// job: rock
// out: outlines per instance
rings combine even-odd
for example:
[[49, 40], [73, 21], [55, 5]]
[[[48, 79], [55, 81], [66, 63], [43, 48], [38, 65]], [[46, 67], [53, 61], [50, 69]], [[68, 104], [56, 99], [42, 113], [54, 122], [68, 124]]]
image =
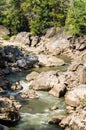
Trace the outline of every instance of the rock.
[[18, 50], [20, 49], [16, 46], [10, 45], [12, 46], [4, 46], [4, 50], [2, 52], [3, 56], [3, 58], [4, 56], [7, 61], [15, 63], [16, 61], [16, 60], [20, 59], [23, 55], [24, 54], [20, 51], [22, 50]]
[[36, 93], [35, 91], [31, 90], [28, 91], [30, 92], [24, 92], [20, 93], [20, 97], [24, 99], [30, 98], [31, 99], [39, 98], [39, 97]]
[[16, 90], [22, 90], [23, 88], [20, 84], [19, 82], [15, 82], [17, 83], [13, 83], [11, 86], [11, 90], [15, 91]]
[[53, 28], [48, 29], [46, 33], [45, 37], [49, 38], [54, 36], [56, 33], [56, 27], [51, 27]]
[[80, 76], [80, 83], [82, 84], [86, 84], [86, 66], [84, 66], [81, 71]]
[[20, 119], [20, 115], [18, 109], [17, 110], [17, 105], [15, 106], [16, 105], [12, 102], [14, 101], [12, 101], [8, 98], [4, 97], [0, 97], [0, 119], [1, 121], [12, 122], [12, 123], [18, 121]]
[[57, 86], [55, 86], [49, 91], [49, 95], [50, 94], [57, 97], [61, 97], [65, 95], [66, 91], [66, 85], [64, 84], [57, 84]]
[[26, 58], [28, 66], [33, 67], [37, 62], [38, 64], [38, 57], [33, 53], [28, 53], [30, 54], [26, 55]]
[[2, 36], [10, 34], [9, 30], [5, 27], [1, 25], [0, 26], [0, 37], [4, 37]]
[[36, 47], [40, 40], [40, 37], [39, 36], [35, 36], [30, 38], [32, 39], [31, 44], [32, 47]]
[[71, 71], [77, 71], [77, 70], [81, 65], [83, 68], [83, 64], [76, 60], [77, 61], [71, 62], [73, 63], [69, 66], [68, 70]]
[[17, 61], [18, 66], [21, 68], [27, 69], [33, 67], [38, 61], [38, 59], [36, 55], [32, 53], [29, 53], [29, 54], [22, 58], [18, 60]]
[[68, 105], [76, 107], [77, 106], [80, 104], [80, 100], [84, 98], [85, 95], [86, 97], [86, 85], [82, 84], [80, 85], [67, 93], [65, 97], [65, 100]]
[[29, 98], [32, 99], [39, 98], [39, 97], [35, 91], [32, 90], [28, 92]]
[[85, 50], [86, 48], [86, 35], [82, 35], [80, 36], [74, 36], [69, 38], [70, 43], [70, 47], [73, 49], [75, 49], [81, 51]]
[[63, 118], [61, 122], [60, 121], [60, 126], [64, 128], [66, 129], [64, 130], [85, 130], [86, 126], [86, 118], [85, 120], [86, 113], [86, 109], [85, 111], [86, 108], [82, 108], [83, 107], [79, 108], [76, 112], [75, 110], [71, 115], [70, 113], [67, 117]]
[[0, 124], [0, 130], [9, 130], [9, 128], [5, 126]]
[[38, 55], [39, 64], [42, 66], [60, 66], [64, 64], [64, 61], [63, 60], [50, 55], [45, 55], [42, 54]]
[[36, 79], [36, 78], [39, 74], [40, 73], [34, 71], [32, 72], [26, 76], [26, 80], [29, 82], [30, 81]]
[[47, 122], [50, 124], [54, 124], [59, 125], [60, 121], [61, 123], [61, 120], [65, 118], [65, 116], [55, 116], [57, 117], [53, 117]]
[[50, 38], [50, 42], [49, 40], [47, 44], [45, 44], [45, 47], [48, 54], [51, 54], [52, 52], [52, 55], [57, 55], [62, 53], [66, 50], [68, 50], [69, 46], [69, 40], [68, 42], [67, 38], [63, 33], [63, 32], [60, 33], [59, 31], [51, 40]]
[[59, 108], [56, 106], [54, 106], [49, 109], [52, 111], [57, 110]]
[[66, 106], [67, 113], [69, 114], [74, 112], [75, 111], [74, 107], [68, 106]]
[[20, 43], [22, 45], [26, 45], [26, 44], [30, 45], [31, 44], [30, 41], [31, 43], [30, 38], [30, 34], [27, 32], [21, 32], [17, 34], [14, 40], [16, 42]]
[[23, 58], [18, 60], [17, 61], [18, 67], [23, 68], [27, 68], [27, 62], [25, 58]]
[[80, 51], [82, 51], [86, 49], [86, 44], [84, 42], [83, 45], [82, 43], [78, 49]]
[[32, 88], [36, 90], [42, 90], [46, 91], [49, 90], [55, 86], [57, 86], [58, 82], [58, 77], [57, 79], [58, 75], [57, 71], [46, 71], [48, 72], [43, 72], [38, 75], [34, 81], [33, 79], [32, 85], [31, 83], [30, 88]]

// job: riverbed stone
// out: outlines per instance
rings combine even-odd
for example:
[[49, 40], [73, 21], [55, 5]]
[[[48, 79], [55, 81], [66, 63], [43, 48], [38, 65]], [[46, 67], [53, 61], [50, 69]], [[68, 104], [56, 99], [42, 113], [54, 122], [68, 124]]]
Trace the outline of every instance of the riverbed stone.
[[39, 98], [39, 97], [35, 91], [33, 90], [29, 90], [29, 92], [23, 92], [19, 94], [22, 99], [26, 99], [29, 98], [30, 99], [34, 99]]
[[55, 116], [51, 118], [48, 122], [50, 124], [54, 124], [59, 125], [60, 122], [62, 122], [60, 121], [66, 117], [63, 115], [58, 115], [60, 116]]
[[58, 82], [58, 72], [56, 71], [48, 71], [46, 72], [42, 72], [37, 76], [35, 80], [33, 80], [32, 85], [31, 83], [30, 88], [32, 88], [36, 90], [45, 90], [45, 91], [49, 90], [55, 86], [57, 86]]
[[36, 79], [36, 78], [39, 74], [40, 73], [34, 71], [32, 72], [26, 76], [26, 80], [29, 82], [30, 81]]
[[20, 84], [19, 82], [16, 82], [12, 84], [11, 87], [12, 92], [13, 91], [18, 90], [22, 90], [23, 88]]

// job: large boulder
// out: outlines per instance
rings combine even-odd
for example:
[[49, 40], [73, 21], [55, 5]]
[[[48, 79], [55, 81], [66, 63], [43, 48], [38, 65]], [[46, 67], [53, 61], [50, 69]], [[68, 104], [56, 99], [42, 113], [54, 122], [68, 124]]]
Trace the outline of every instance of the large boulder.
[[62, 28], [53, 38], [49, 40], [49, 42], [45, 45], [47, 50], [50, 55], [51, 53], [55, 55], [63, 53], [63, 52], [69, 48], [69, 40], [68, 42], [67, 37], [68, 36], [64, 35], [64, 32]]
[[58, 73], [55, 71], [50, 71], [46, 72], [43, 72], [39, 74], [36, 78], [36, 80], [35, 78], [30, 86], [30, 88], [32, 88], [36, 90], [46, 90], [44, 91], [49, 90], [55, 86], [57, 86], [58, 82]]
[[64, 61], [62, 59], [58, 58], [57, 58], [54, 56], [41, 54], [39, 55], [38, 56], [39, 64], [42, 66], [60, 66], [64, 64]]
[[67, 93], [65, 96], [65, 100], [68, 105], [76, 107], [77, 106], [80, 104], [82, 98], [83, 99], [85, 95], [86, 97], [86, 85], [84, 84], [82, 84], [80, 85]]
[[12, 46], [5, 46], [2, 48], [1, 49], [2, 51], [1, 52], [4, 59], [8, 62], [14, 62], [12, 63], [16, 62], [16, 60], [20, 59], [23, 55], [23, 54], [20, 49], [16, 46], [10, 45]]

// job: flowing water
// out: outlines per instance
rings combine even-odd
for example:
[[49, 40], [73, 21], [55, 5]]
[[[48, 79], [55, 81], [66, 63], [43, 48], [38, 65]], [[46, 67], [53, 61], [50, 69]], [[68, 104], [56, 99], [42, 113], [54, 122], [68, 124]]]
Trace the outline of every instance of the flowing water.
[[[65, 105], [64, 99], [63, 98], [59, 99], [54, 97], [50, 95], [49, 96], [47, 92], [40, 92], [42, 91], [36, 93], [38, 94], [40, 98], [38, 99], [29, 100], [25, 100], [21, 102], [23, 106], [20, 113], [21, 113], [21, 119], [15, 127], [11, 127], [10, 130], [62, 130], [61, 128], [54, 126], [48, 125], [48, 120], [53, 116], [59, 115], [62, 114], [66, 114]], [[58, 108], [57, 110], [51, 111], [50, 110], [51, 106], [52, 108], [53, 106], [57, 106]]]
[[[63, 130], [63, 129], [56, 126], [49, 125], [48, 123], [49, 119], [53, 116], [61, 115], [65, 115], [66, 114], [66, 110], [65, 107], [66, 107], [65, 103], [64, 98], [57, 98], [52, 96], [47, 93], [49, 92], [45, 92], [39, 91], [37, 93], [39, 97], [39, 99], [23, 100], [22, 99], [21, 103], [23, 106], [20, 111], [21, 116], [21, 120], [14, 126], [10, 127], [10, 130]], [[29, 73], [31, 72], [29, 71], [25, 71], [23, 72], [11, 74], [8, 77], [7, 75], [7, 79], [11, 82], [13, 82], [17, 81], [22, 80], [23, 85], [25, 85], [26, 81], [25, 83], [25, 76]], [[58, 70], [58, 69], [62, 71], [66, 71], [67, 68], [70, 62], [70, 59], [66, 58], [65, 59], [66, 64], [62, 66], [58, 67], [45, 67], [38, 69], [40, 68], [35, 68], [30, 71], [35, 71], [39, 72], [39, 73], [43, 71], [54, 70]], [[52, 106], [57, 106], [58, 108], [57, 110], [51, 111], [50, 108], [54, 107]], [[24, 89], [25, 91], [25, 88]]]

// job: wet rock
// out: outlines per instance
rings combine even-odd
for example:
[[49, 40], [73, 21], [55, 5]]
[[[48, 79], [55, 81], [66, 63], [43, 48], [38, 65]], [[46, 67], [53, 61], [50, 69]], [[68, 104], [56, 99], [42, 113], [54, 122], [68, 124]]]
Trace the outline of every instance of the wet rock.
[[34, 71], [32, 72], [26, 76], [26, 80], [29, 82], [30, 81], [36, 79], [36, 78], [39, 74], [40, 73]]
[[22, 90], [23, 88], [20, 84], [19, 82], [15, 82], [17, 83], [13, 83], [11, 86], [11, 90], [15, 91], [16, 90]]
[[50, 55], [45, 55], [42, 54], [38, 55], [39, 64], [42, 66], [60, 66], [64, 64], [64, 61], [63, 60]]
[[19, 120], [20, 119], [20, 115], [18, 109], [17, 108], [17, 104], [15, 107], [15, 105], [9, 98], [1, 97], [0, 98], [0, 120], [2, 121], [15, 122]]
[[58, 85], [54, 87], [49, 91], [49, 95], [50, 94], [57, 97], [61, 97], [65, 95], [66, 91], [66, 85], [64, 84], [56, 84]]
[[58, 72], [56, 71], [46, 71], [48, 72], [43, 72], [39, 74], [36, 78], [36, 80], [35, 78], [30, 86], [30, 88], [33, 88], [35, 90], [42, 90], [46, 91], [49, 90], [55, 86], [57, 86], [58, 82]]
[[53, 117], [47, 122], [50, 124], [54, 124], [59, 125], [59, 124], [61, 121], [65, 116], [55, 116], [57, 117]]
[[4, 79], [4, 75], [2, 76], [0, 76], [0, 88], [4, 90], [6, 90], [10, 89], [10, 85], [9, 81], [5, 78]]
[[39, 98], [39, 97], [35, 91], [31, 90], [28, 91], [30, 92], [23, 92], [19, 94], [21, 98], [26, 99], [28, 98], [32, 99]]

